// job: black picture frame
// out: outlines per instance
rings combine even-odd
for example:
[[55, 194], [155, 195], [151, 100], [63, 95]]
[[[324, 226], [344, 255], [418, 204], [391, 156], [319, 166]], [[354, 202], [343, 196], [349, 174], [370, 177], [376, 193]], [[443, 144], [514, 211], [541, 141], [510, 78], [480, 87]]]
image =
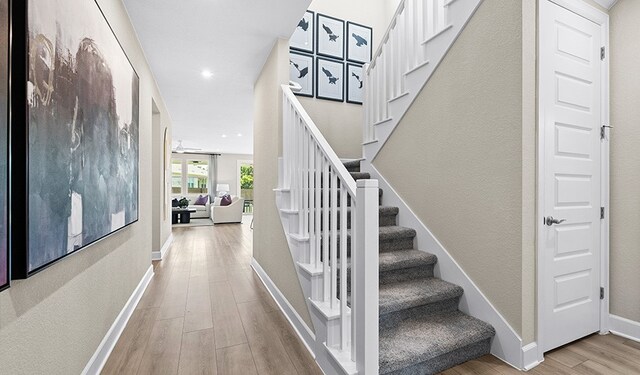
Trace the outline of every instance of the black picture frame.
[[[293, 34], [290, 39], [289, 44], [291, 50], [293, 50], [307, 53], [312, 54], [315, 52], [316, 36], [316, 23], [315, 12], [308, 10], [305, 13], [305, 14], [298, 24]], [[307, 39], [310, 44], [310, 48], [304, 48], [304, 42], [302, 42], [303, 36]], [[305, 20], [308, 24], [306, 31], [302, 30], [302, 25]]]
[[[344, 62], [332, 59], [325, 58], [317, 56], [316, 59], [316, 98], [321, 99], [339, 102], [344, 102], [345, 85], [344, 80], [344, 73], [345, 69]], [[334, 92], [339, 86], [340, 91], [340, 95], [332, 95], [323, 89], [333, 89]], [[326, 67], [327, 71], [331, 66], [331, 70], [328, 74], [322, 69]], [[329, 73], [341, 75], [329, 77]], [[337, 78], [337, 80], [333, 82], [332, 78]]]
[[[302, 90], [299, 92], [294, 92], [295, 95], [307, 97], [314, 97], [315, 89], [315, 60], [313, 55], [301, 53], [291, 50], [290, 53], [290, 62], [289, 66], [290, 72], [290, 81], [298, 83], [302, 86]], [[295, 76], [294, 73], [300, 73], [300, 68], [293, 65], [294, 62], [298, 64], [300, 60], [306, 60], [310, 64], [305, 68], [308, 68], [307, 74], [303, 77]], [[307, 78], [308, 85], [299, 79], [301, 78]], [[299, 57], [298, 62], [292, 60], [296, 57]]]
[[[345, 78], [345, 82], [347, 87], [346, 100], [347, 103], [363, 105], [363, 95], [364, 94], [363, 87], [364, 75], [365, 73], [363, 65], [350, 63], [347, 63], [346, 68]], [[355, 94], [359, 92], [361, 96], [358, 98]], [[353, 77], [352, 73], [360, 73]]]
[[[352, 62], [363, 64], [371, 62], [373, 50], [373, 30], [371, 27], [348, 21], [345, 41], [347, 52], [347, 56], [346, 60]], [[361, 48], [365, 46], [368, 51], [368, 58], [361, 56], [361, 53], [355, 48]], [[358, 31], [357, 35], [360, 39], [354, 39], [356, 38], [353, 34]], [[358, 34], [366, 34], [364, 31], [368, 32], [368, 35], [361, 36]]]
[[345, 21], [340, 19], [323, 14], [317, 12], [316, 19], [316, 55], [337, 59], [340, 60], [344, 60], [345, 56]]
[[[29, 224], [29, 147], [30, 143], [29, 130], [29, 111], [28, 96], [29, 68], [29, 5], [39, 0], [24, 0], [12, 2], [12, 34], [11, 59], [11, 74], [12, 84], [11, 88], [10, 161], [10, 183], [11, 195], [9, 212], [12, 224], [10, 230], [11, 260], [11, 280], [25, 279], [34, 275], [69, 257], [89, 248], [94, 244], [117, 233], [125, 230], [139, 221], [140, 193], [140, 160], [139, 137], [137, 141], [136, 187], [135, 204], [137, 208], [136, 218], [130, 222], [69, 252], [35, 268], [30, 269]], [[137, 100], [138, 128], [140, 124], [139, 112], [140, 108], [140, 78], [135, 68], [97, 1], [91, 1], [96, 6], [99, 13], [131, 67], [133, 73], [133, 77], [137, 78], [137, 92], [131, 91], [138, 96], [131, 98]]]
[[10, 191], [9, 178], [9, 156], [11, 113], [10, 107], [11, 89], [10, 85], [11, 79], [11, 33], [12, 21], [11, 23], [12, 0], [0, 0], [0, 24], [5, 27], [0, 33], [0, 46], [2, 46], [2, 51], [0, 51], [0, 57], [3, 61], [0, 65], [2, 68], [0, 73], [5, 80], [2, 86], [2, 90], [4, 90], [2, 107], [4, 113], [0, 113], [4, 121], [4, 129], [0, 127], [4, 141], [0, 146], [5, 148], [1, 153], [4, 158], [5, 165], [1, 168], [0, 179], [3, 183], [4, 193], [4, 201], [0, 200], [1, 209], [2, 211], [0, 220], [4, 220], [2, 231], [0, 229], [0, 237], [4, 235], [4, 238], [0, 238], [0, 246], [4, 246], [4, 250], [0, 249], [1, 252], [0, 257], [4, 258], [0, 263], [0, 292], [10, 287], [11, 283], [11, 266], [9, 205], [10, 200], [9, 195]]

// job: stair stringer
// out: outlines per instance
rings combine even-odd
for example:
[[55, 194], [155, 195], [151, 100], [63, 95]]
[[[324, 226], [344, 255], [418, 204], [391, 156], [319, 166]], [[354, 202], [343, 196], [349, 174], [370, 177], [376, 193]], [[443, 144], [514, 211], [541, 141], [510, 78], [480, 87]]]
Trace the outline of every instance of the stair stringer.
[[379, 152], [402, 119], [432, 75], [444, 58], [483, 0], [449, 0], [448, 5], [449, 26], [430, 39], [424, 42], [426, 62], [414, 69], [404, 73], [404, 93], [387, 101], [388, 109], [388, 118], [384, 121], [374, 125], [375, 140], [363, 143], [363, 157], [367, 160], [373, 160]]
[[[305, 238], [301, 238], [296, 234], [298, 226], [298, 212], [289, 209], [290, 191], [285, 188], [276, 188], [275, 193], [276, 205], [287, 242], [295, 267], [299, 282], [311, 317], [315, 335], [311, 338], [316, 341], [311, 342], [300, 336], [312, 353], [317, 363], [326, 375], [353, 375], [357, 374], [355, 363], [348, 358], [342, 358], [342, 354], [330, 348], [340, 342], [340, 317], [338, 311], [332, 311], [314, 300], [318, 300], [323, 291], [324, 278], [321, 270], [317, 270], [308, 264], [309, 259], [304, 259], [304, 254], [309, 254], [309, 241]], [[283, 186], [282, 179], [282, 158], [279, 158], [279, 186]], [[293, 322], [298, 317], [287, 316]], [[299, 323], [306, 325], [303, 321]]]
[[456, 261], [389, 183], [369, 161], [365, 160], [361, 165], [362, 170], [369, 172], [372, 179], [379, 180], [379, 187], [383, 189], [385, 193], [383, 197], [384, 204], [399, 207], [398, 225], [416, 229], [416, 248], [436, 255], [438, 259], [435, 269], [436, 276], [448, 282], [461, 286], [465, 290], [458, 307], [462, 312], [491, 324], [496, 329], [496, 334], [492, 342], [491, 354], [499, 358], [510, 365], [520, 370], [528, 370], [534, 367], [539, 363], [537, 358], [530, 359], [537, 350], [535, 343], [529, 344], [523, 347], [522, 339], [490, 301]]

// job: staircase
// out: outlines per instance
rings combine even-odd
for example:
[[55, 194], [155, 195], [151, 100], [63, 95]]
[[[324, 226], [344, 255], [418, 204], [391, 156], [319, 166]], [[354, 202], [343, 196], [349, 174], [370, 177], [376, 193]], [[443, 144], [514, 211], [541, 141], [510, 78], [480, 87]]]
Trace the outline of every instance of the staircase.
[[[495, 333], [492, 326], [458, 311], [458, 303], [463, 291], [461, 287], [434, 277], [434, 267], [437, 261], [436, 256], [413, 248], [415, 229], [396, 226], [398, 208], [379, 205], [379, 326], [379, 374], [433, 374], [486, 354], [490, 352], [491, 340]], [[360, 172], [360, 161], [343, 163], [354, 178], [361, 179], [370, 179], [369, 174]]]

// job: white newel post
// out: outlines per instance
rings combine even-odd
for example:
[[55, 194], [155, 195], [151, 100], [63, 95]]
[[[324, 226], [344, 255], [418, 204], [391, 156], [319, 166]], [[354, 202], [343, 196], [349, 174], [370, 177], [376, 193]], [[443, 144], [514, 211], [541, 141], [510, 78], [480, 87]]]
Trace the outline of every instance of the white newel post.
[[354, 300], [353, 313], [355, 328], [355, 352], [358, 374], [377, 375], [379, 366], [379, 296], [378, 292], [379, 282], [378, 265], [379, 252], [378, 224], [379, 219], [378, 206], [378, 180], [358, 180], [356, 198], [356, 241], [354, 261], [354, 276], [352, 281], [354, 289]]

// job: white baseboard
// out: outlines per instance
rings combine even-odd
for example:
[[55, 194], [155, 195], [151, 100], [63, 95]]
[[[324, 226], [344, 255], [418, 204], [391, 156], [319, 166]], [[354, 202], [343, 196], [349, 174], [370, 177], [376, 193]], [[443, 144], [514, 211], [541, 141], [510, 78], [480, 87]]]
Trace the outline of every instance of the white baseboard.
[[610, 332], [619, 336], [624, 337], [628, 339], [640, 342], [640, 322], [638, 322], [628, 319], [611, 314], [610, 315], [609, 324]]
[[137, 286], [110, 328], [82, 372], [82, 375], [92, 375], [100, 373], [128, 322], [135, 309], [151, 280], [154, 274], [153, 270], [153, 266], [149, 266], [147, 271]]
[[315, 358], [317, 353], [312, 349], [316, 347], [316, 342], [315, 334], [310, 330], [308, 326], [276, 286], [259, 264], [254, 257], [252, 258], [251, 265], [254, 270], [261, 280], [275, 301], [306, 347], [313, 357]]
[[173, 234], [171, 233], [159, 251], [152, 251], [152, 260], [156, 261], [158, 260], [162, 260], [170, 248], [171, 243], [172, 245], [173, 239]]
[[365, 160], [362, 165], [364, 171], [370, 172], [371, 178], [378, 179], [380, 188], [384, 190], [383, 199], [385, 205], [400, 207], [398, 218], [398, 225], [410, 227], [416, 230], [417, 234], [416, 239], [419, 249], [427, 249], [439, 258], [435, 269], [436, 275], [444, 280], [461, 286], [464, 290], [459, 306], [460, 310], [492, 325], [497, 332], [492, 342], [491, 353], [505, 362], [519, 369], [523, 369], [528, 363], [523, 363], [523, 350], [522, 339], [490, 301], [439, 241], [380, 173], [369, 161]]
[[538, 347], [536, 342], [525, 345], [522, 349], [522, 358], [523, 370], [527, 371], [535, 367], [541, 363], [539, 356]]

